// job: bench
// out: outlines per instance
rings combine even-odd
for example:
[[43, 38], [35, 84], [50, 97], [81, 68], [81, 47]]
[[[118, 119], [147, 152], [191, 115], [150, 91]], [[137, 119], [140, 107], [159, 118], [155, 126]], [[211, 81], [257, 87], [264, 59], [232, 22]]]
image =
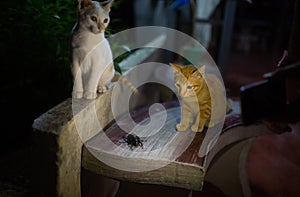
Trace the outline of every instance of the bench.
[[[125, 143], [120, 142], [125, 133], [114, 125], [110, 104], [112, 91], [111, 90], [99, 96], [95, 101], [83, 101], [74, 108], [74, 100], [68, 99], [42, 115], [34, 121], [33, 126], [34, 132], [33, 137], [35, 146], [34, 150], [34, 185], [38, 194], [44, 196], [81, 196], [81, 175], [82, 169], [116, 180], [148, 184], [155, 184], [197, 191], [202, 189], [204, 181], [212, 182], [221, 188], [223, 183], [218, 183], [218, 176], [214, 176], [214, 166], [218, 166], [218, 162], [222, 157], [230, 145], [235, 145], [255, 136], [266, 134], [270, 132], [264, 125], [260, 124], [245, 126], [240, 125], [239, 114], [239, 101], [234, 101], [233, 110], [228, 116], [221, 135], [216, 145], [206, 157], [199, 157], [198, 152], [204, 137], [205, 133], [181, 132], [176, 132], [174, 122], [180, 118], [180, 110], [177, 102], [170, 102], [165, 104], [167, 111], [173, 116], [168, 116], [169, 125], [162, 131], [166, 132], [159, 134], [144, 143], [144, 147], [138, 147], [133, 150]], [[170, 141], [169, 148], [172, 152], [163, 152], [150, 155], [140, 155], [135, 153], [159, 146], [158, 139]], [[110, 152], [98, 146], [102, 144], [105, 148], [105, 142], [103, 136], [108, 136], [117, 146], [127, 150], [122, 153], [113, 150]], [[148, 117], [148, 107], [142, 107], [133, 113], [132, 117], [144, 122]], [[187, 148], [178, 153], [178, 148], [186, 139], [192, 140]], [[242, 143], [238, 149], [237, 158], [243, 148], [247, 143]], [[78, 133], [78, 127], [85, 131], [83, 136]], [[99, 130], [99, 124], [104, 125], [105, 131]], [[97, 114], [98, 119], [91, 118], [93, 113]], [[112, 167], [106, 163], [117, 165]], [[149, 166], [149, 170], [145, 171], [145, 167]], [[97, 157], [103, 158], [101, 162]]]

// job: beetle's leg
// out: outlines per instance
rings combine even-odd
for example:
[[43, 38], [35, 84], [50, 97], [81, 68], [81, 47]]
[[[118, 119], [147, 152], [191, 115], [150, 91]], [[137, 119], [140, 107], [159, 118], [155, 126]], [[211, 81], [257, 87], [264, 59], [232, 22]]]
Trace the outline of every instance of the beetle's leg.
[[123, 136], [122, 139], [119, 140], [120, 143], [127, 143], [127, 141], [126, 137]]
[[139, 145], [143, 150], [143, 144], [140, 140]]

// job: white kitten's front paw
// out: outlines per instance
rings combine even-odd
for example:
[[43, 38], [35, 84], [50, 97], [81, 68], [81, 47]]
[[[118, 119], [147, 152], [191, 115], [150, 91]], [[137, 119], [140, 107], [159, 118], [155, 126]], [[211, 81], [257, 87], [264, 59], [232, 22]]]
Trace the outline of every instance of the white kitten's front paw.
[[181, 123], [176, 125], [176, 130], [179, 131], [184, 131], [188, 129], [188, 125], [182, 124]]
[[83, 98], [84, 97], [86, 99], [95, 99], [97, 97], [97, 93], [95, 92], [84, 92]]
[[83, 96], [83, 92], [75, 91], [76, 92], [72, 92], [72, 98], [77, 99], [81, 99]]
[[103, 93], [107, 91], [109, 89], [105, 86], [99, 86], [97, 91], [99, 92], [97, 93]]

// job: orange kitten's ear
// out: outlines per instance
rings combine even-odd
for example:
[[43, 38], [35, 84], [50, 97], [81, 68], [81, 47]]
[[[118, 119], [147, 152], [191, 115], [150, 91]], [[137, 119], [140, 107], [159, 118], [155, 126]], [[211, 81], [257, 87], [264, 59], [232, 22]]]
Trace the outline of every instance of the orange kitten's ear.
[[203, 78], [205, 75], [205, 66], [204, 65], [198, 68], [194, 68], [196, 69], [192, 72], [191, 76], [196, 79], [201, 78]]
[[204, 75], [205, 74], [205, 70], [206, 66], [204, 65], [203, 65], [198, 69], [201, 74]]
[[100, 3], [100, 4], [103, 9], [107, 12], [110, 12], [110, 9], [114, 0], [109, 0], [105, 1]]
[[180, 72], [182, 68], [182, 66], [174, 63], [170, 63], [170, 65], [174, 71], [179, 71]]
[[80, 10], [92, 5], [93, 5], [92, 1], [90, 0], [78, 0], [78, 9]]

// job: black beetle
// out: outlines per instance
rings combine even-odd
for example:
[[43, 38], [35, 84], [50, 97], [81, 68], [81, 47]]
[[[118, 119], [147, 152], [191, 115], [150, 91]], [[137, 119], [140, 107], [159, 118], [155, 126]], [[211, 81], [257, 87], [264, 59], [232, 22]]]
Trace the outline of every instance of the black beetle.
[[129, 135], [123, 136], [123, 139], [126, 144], [127, 143], [128, 146], [132, 149], [133, 149], [133, 147], [141, 146], [139, 147], [143, 148], [143, 144], [144, 140], [141, 140], [140, 137], [136, 136], [138, 135], [131, 134], [127, 134]]

